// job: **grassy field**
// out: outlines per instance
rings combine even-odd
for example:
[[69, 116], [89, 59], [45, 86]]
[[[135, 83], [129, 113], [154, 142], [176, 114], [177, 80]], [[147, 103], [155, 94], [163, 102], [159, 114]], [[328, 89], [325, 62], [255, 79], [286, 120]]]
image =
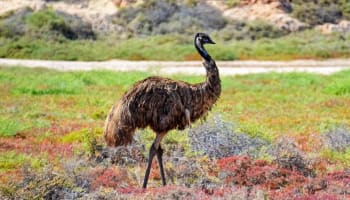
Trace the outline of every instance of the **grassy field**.
[[[41, 38], [34, 38], [29, 36], [25, 36], [12, 39], [0, 37], [0, 58], [24, 58], [37, 59], [60, 60], [104, 60], [115, 59], [138, 60], [199, 60], [200, 58], [192, 44], [192, 37], [188, 36], [172, 35], [166, 35], [164, 36], [156, 36], [142, 37], [122, 40], [109, 38], [97, 40], [68, 40], [63, 38], [56, 40]], [[276, 39], [266, 38], [255, 40], [237, 40], [223, 41], [221, 36], [213, 34], [212, 36], [217, 45], [208, 45], [207, 48], [217, 60], [234, 60], [238, 59], [243, 60], [251, 59], [262, 60], [277, 60], [310, 59], [345, 58], [350, 56], [349, 47], [350, 35], [335, 34], [329, 35], [323, 35], [311, 30], [297, 33], [293, 33]]]
[[[141, 165], [136, 163], [114, 167], [110, 164], [102, 164], [92, 160], [100, 158], [100, 149], [105, 147], [102, 135], [103, 122], [112, 104], [136, 81], [151, 75], [151, 73], [98, 71], [82, 72], [61, 72], [43, 69], [29, 69], [18, 67], [10, 68], [0, 67], [0, 171], [1, 179], [0, 196], [8, 197], [25, 194], [28, 198], [43, 197], [49, 194], [48, 189], [53, 185], [58, 185], [62, 188], [69, 188], [79, 196], [79, 190], [91, 195], [102, 192], [107, 197], [115, 192], [122, 194], [145, 194], [136, 189], [129, 190], [131, 186], [138, 188], [144, 172], [145, 162]], [[215, 119], [219, 116], [221, 123], [214, 122], [213, 126], [222, 130], [220, 124], [231, 124], [226, 132], [242, 133], [245, 137], [258, 139], [266, 144], [267, 152], [262, 147], [254, 159], [279, 164], [276, 148], [271, 146], [284, 144], [283, 141], [293, 141], [293, 150], [286, 150], [282, 155], [303, 155], [303, 160], [311, 162], [312, 170], [316, 177], [324, 176], [334, 176], [327, 174], [337, 171], [345, 172], [350, 166], [350, 134], [349, 130], [350, 122], [350, 71], [343, 71], [330, 76], [302, 73], [279, 74], [275, 73], [222, 77], [222, 96], [207, 118]], [[179, 172], [169, 188], [188, 193], [195, 192], [201, 176], [193, 176], [189, 179], [180, 175], [187, 169], [175, 166], [169, 161], [179, 149], [184, 158], [189, 159], [203, 167], [206, 174], [214, 184], [213, 189], [215, 196], [226, 192], [220, 189], [220, 170], [225, 169], [225, 160], [218, 160], [219, 169], [212, 167], [213, 163], [212, 158], [197, 154], [191, 150], [191, 139], [188, 135], [191, 130], [171, 131], [164, 140], [168, 161], [165, 167]], [[137, 144], [146, 144], [139, 153], [141, 157], [147, 157], [147, 151], [155, 135], [148, 129], [137, 133]], [[203, 81], [205, 77], [175, 75], [169, 77], [194, 83]], [[85, 177], [89, 184], [89, 194], [83, 186], [73, 189], [81, 177]], [[74, 171], [75, 181], [63, 179], [64, 175], [71, 176], [66, 169], [67, 163], [76, 163], [69, 168]], [[158, 187], [159, 174], [152, 174], [150, 186]], [[264, 192], [272, 198], [276, 194], [270, 185]], [[204, 135], [205, 131], [200, 129], [203, 120], [192, 127]], [[162, 191], [150, 190], [150, 195], [163, 193]], [[52, 174], [45, 176], [47, 172], [58, 171], [59, 176]], [[112, 174], [115, 180], [104, 180]], [[237, 189], [229, 194], [245, 192]], [[40, 183], [46, 184], [46, 190], [41, 188]], [[343, 182], [349, 185], [350, 176]], [[239, 182], [233, 182], [237, 185], [249, 186]], [[315, 195], [315, 194], [305, 192], [300, 195]], [[193, 188], [189, 191], [180, 186]], [[31, 178], [21, 182], [22, 177]], [[167, 176], [170, 177], [171, 171], [167, 171]], [[283, 190], [290, 186], [283, 185]], [[192, 163], [191, 169], [196, 170]], [[27, 192], [32, 190], [32, 196]], [[338, 193], [331, 193], [338, 197]], [[120, 176], [126, 173], [127, 177]], [[226, 157], [243, 155], [230, 155]], [[113, 163], [119, 163], [120, 159]], [[79, 174], [83, 170], [85, 174]], [[115, 190], [109, 188], [120, 188]]]

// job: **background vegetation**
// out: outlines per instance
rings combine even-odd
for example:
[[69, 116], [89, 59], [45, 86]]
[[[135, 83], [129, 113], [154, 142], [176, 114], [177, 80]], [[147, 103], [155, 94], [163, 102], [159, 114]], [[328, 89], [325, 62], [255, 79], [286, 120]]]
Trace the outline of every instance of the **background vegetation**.
[[326, 23], [335, 23], [341, 19], [345, 19], [350, 20], [350, 2], [346, 0], [309, 0], [305, 1], [299, 0], [293, 0], [292, 4], [293, 8], [292, 16], [293, 16], [302, 21], [312, 26], [321, 24]]
[[[67, 60], [99, 60], [118, 59], [141, 60], [195, 60], [199, 59], [192, 45], [193, 35], [197, 32], [201, 31], [209, 33], [217, 43], [213, 48], [216, 60], [254, 59], [263, 60], [280, 60], [300, 58], [313, 58], [320, 59], [349, 57], [349, 46], [350, 34], [338, 33], [322, 35], [312, 27], [326, 22], [335, 23], [342, 19], [349, 19], [349, 3], [345, 1], [312, 1], [308, 2], [300, 1], [293, 1], [293, 9], [291, 15], [310, 25], [310, 30], [291, 33], [277, 28], [263, 21], [249, 22], [242, 22], [227, 19], [217, 10], [205, 4], [194, 1], [188, 1], [181, 3], [177, 1], [165, 0], [161, 1], [149, 1], [139, 6], [128, 7], [120, 9], [116, 16], [112, 16], [105, 22], [117, 27], [115, 31], [107, 32], [95, 32], [89, 23], [76, 16], [46, 8], [39, 11], [34, 11], [28, 8], [8, 13], [0, 17], [0, 58], [21, 58]], [[227, 3], [237, 5], [235, 1]]]

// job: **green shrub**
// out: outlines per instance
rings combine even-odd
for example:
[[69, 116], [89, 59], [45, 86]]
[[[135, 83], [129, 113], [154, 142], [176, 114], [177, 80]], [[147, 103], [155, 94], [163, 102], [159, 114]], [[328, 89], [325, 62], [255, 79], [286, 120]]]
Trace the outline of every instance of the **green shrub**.
[[350, 2], [346, 2], [348, 0], [342, 0], [345, 2], [342, 4], [342, 8], [341, 6], [343, 12], [343, 16], [347, 19], [350, 20]]
[[97, 128], [92, 130], [90, 129], [82, 129], [78, 131], [74, 131], [62, 137], [61, 140], [63, 142], [69, 143], [73, 142], [77, 142], [81, 143], [84, 151], [87, 155], [91, 157], [95, 156], [95, 153], [97, 145], [97, 137], [99, 137], [102, 135], [103, 131], [102, 129], [97, 129]]
[[227, 4], [226, 5], [230, 7], [234, 7], [239, 5], [241, 1], [242, 0], [228, 0], [224, 2]]
[[14, 38], [19, 37], [24, 35], [26, 31], [26, 25], [24, 20], [28, 15], [32, 13], [32, 10], [28, 8], [23, 8], [18, 10], [10, 12], [2, 16], [0, 20], [0, 37], [10, 38]]
[[327, 23], [335, 23], [343, 18], [350, 19], [350, 3], [346, 0], [311, 0], [305, 1], [301, 0], [297, 0], [292, 2], [293, 9], [292, 16], [293, 16], [300, 20], [313, 26], [320, 24]]
[[288, 32], [278, 29], [272, 25], [262, 21], [255, 21], [247, 25], [248, 31], [250, 33], [252, 33], [251, 39], [269, 38], [276, 38], [284, 35]]
[[42, 38], [47, 41], [56, 40], [60, 41], [63, 39], [67, 39], [71, 40], [78, 39], [96, 39], [96, 36], [92, 29], [92, 26], [87, 22], [86, 22], [79, 17], [75, 15], [71, 15], [67, 13], [59, 11], [54, 11], [53, 9], [47, 8], [38, 11], [34, 11], [29, 8], [22, 8], [9, 14], [5, 16], [0, 18], [0, 36], [8, 38], [14, 38], [24, 36], [30, 37], [31, 39], [36, 38]]
[[29, 30], [35, 33], [40, 33], [55, 32], [59, 34], [61, 34], [65, 37], [69, 39], [76, 39], [77, 35], [72, 31], [69, 25], [65, 22], [64, 18], [58, 15], [51, 9], [46, 9], [39, 11], [31, 14], [26, 17], [26, 22], [29, 27]]
[[337, 126], [339, 127], [332, 128], [328, 130], [324, 133], [322, 135], [322, 139], [324, 146], [328, 149], [340, 152], [345, 152], [346, 150], [350, 150], [350, 149], [346, 149], [350, 147], [350, 132], [347, 127]]
[[126, 27], [130, 30], [130, 34], [135, 35], [167, 34], [171, 34], [175, 33], [192, 35], [199, 30], [208, 30], [206, 31], [218, 30], [224, 27], [226, 23], [225, 19], [219, 11], [203, 3], [187, 3], [163, 0], [157, 1], [147, 1], [139, 6], [122, 9], [118, 12], [116, 23], [122, 26]]
[[65, 26], [65, 20], [60, 17], [56, 15], [52, 9], [46, 9], [38, 12], [36, 12], [30, 15], [26, 18], [26, 21], [30, 26], [41, 29], [42, 28], [54, 29], [56, 27]]
[[219, 38], [225, 41], [236, 40], [258, 40], [264, 38], [278, 38], [288, 34], [288, 32], [277, 28], [272, 25], [262, 21], [255, 21], [247, 23], [248, 22], [232, 21], [231, 21], [222, 29], [214, 33], [214, 36]]

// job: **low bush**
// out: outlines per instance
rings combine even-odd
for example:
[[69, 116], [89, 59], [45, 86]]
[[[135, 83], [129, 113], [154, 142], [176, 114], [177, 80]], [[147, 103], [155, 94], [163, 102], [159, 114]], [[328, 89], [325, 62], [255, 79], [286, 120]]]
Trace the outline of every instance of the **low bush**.
[[30, 37], [32, 40], [39, 38], [43, 39], [47, 41], [61, 41], [65, 39], [71, 40], [82, 39], [96, 39], [96, 35], [92, 30], [91, 24], [85, 22], [77, 16], [71, 15], [63, 12], [55, 11], [49, 8], [46, 8], [38, 11], [34, 11], [29, 8], [23, 8], [0, 20], [0, 37], [11, 38], [16, 38], [24, 36]]
[[34, 28], [40, 29], [55, 30], [61, 28], [66, 28], [66, 24], [63, 18], [62, 18], [55, 14], [53, 10], [51, 9], [46, 9], [41, 11], [30, 14], [26, 19], [26, 23]]
[[268, 152], [273, 158], [273, 162], [277, 164], [279, 167], [298, 172], [305, 176], [315, 176], [314, 172], [310, 167], [310, 162], [306, 156], [297, 146], [296, 142], [291, 139], [287, 138], [280, 138], [272, 144], [269, 148]]
[[323, 134], [322, 137], [324, 143], [326, 147], [332, 150], [343, 152], [350, 148], [350, 131], [347, 129], [343, 127], [340, 127], [333, 129]]
[[288, 32], [286, 31], [281, 30], [277, 28], [272, 25], [262, 21], [244, 22], [234, 21], [230, 21], [225, 27], [219, 30], [214, 32], [214, 37], [218, 38], [225, 41], [242, 40], [258, 40], [264, 38], [278, 38], [288, 34]]
[[235, 155], [249, 155], [253, 157], [257, 157], [261, 148], [268, 145], [268, 142], [262, 139], [257, 136], [253, 138], [244, 133], [234, 131], [233, 125], [229, 123], [224, 121], [218, 116], [215, 116], [207, 122], [200, 125], [194, 128], [190, 129], [189, 133], [189, 137], [191, 145], [192, 151], [198, 152], [207, 156], [211, 158], [218, 158], [227, 157]]
[[[52, 166], [47, 166], [38, 172], [36, 171], [32, 171], [28, 168], [24, 168], [24, 179], [20, 182], [14, 182], [9, 185], [0, 189], [0, 196], [6, 199], [70, 199], [74, 199], [81, 196], [84, 189], [79, 187], [80, 186], [75, 185], [73, 176], [59, 175], [57, 171], [53, 170]], [[13, 191], [9, 193], [5, 191]]]
[[129, 7], [119, 11], [116, 17], [116, 22], [122, 26], [127, 27], [131, 32], [131, 34], [140, 35], [163, 34], [172, 34], [176, 33], [181, 34], [190, 34], [192, 35], [199, 30], [205, 30], [209, 31], [221, 29], [225, 26], [226, 22], [225, 18], [221, 14], [220, 12], [202, 2], [185, 4], [177, 3], [174, 1], [160, 0], [162, 1], [148, 1], [137, 7]]
[[85, 154], [89, 156], [90, 158], [94, 158], [96, 155], [97, 150], [100, 149], [100, 145], [97, 144], [97, 137], [101, 136], [103, 131], [100, 129], [82, 129], [80, 130], [71, 132], [65, 135], [61, 138], [61, 141], [67, 143], [74, 143], [74, 142], [82, 144], [83, 149]]
[[0, 37], [10, 38], [14, 38], [22, 36], [26, 33], [26, 23], [24, 19], [30, 14], [34, 11], [28, 8], [23, 8], [11, 13], [7, 16], [2, 18], [0, 18]]
[[297, 0], [292, 2], [293, 9], [292, 16], [293, 16], [300, 20], [313, 26], [325, 23], [334, 23], [338, 22], [341, 18], [350, 19], [350, 3], [345, 0], [311, 0], [305, 1], [301, 0]]

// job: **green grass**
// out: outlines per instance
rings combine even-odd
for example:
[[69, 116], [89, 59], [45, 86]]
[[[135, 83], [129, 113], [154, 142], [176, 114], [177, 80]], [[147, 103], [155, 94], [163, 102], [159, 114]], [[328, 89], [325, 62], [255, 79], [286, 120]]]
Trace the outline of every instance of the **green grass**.
[[[103, 124], [110, 108], [135, 81], [143, 79], [150, 75], [150, 72], [123, 72], [101, 71], [73, 72], [61, 72], [43, 69], [32, 69], [16, 67], [12, 68], [0, 67], [0, 95], [1, 99], [0, 104], [0, 138], [6, 139], [7, 145], [0, 147], [3, 152], [12, 152], [17, 150], [15, 145], [9, 145], [18, 143], [17, 135], [24, 138], [20, 142], [30, 141], [38, 145], [42, 143], [51, 143], [62, 149], [68, 148], [72, 145], [79, 153], [93, 154], [95, 143], [104, 144], [102, 133]], [[305, 73], [287, 73], [283, 74], [273, 73], [222, 77], [222, 95], [211, 112], [223, 115], [223, 119], [233, 123], [238, 131], [246, 133], [254, 137], [261, 137], [271, 142], [280, 137], [291, 137], [299, 141], [300, 145], [313, 146], [315, 136], [327, 131], [329, 127], [340, 126], [350, 126], [350, 84], [350, 70], [328, 76]], [[183, 131], [171, 131], [163, 141], [165, 148], [180, 144], [185, 148], [186, 155], [192, 155], [188, 143], [187, 130]], [[348, 152], [342, 153], [325, 151], [318, 151], [320, 156], [334, 160], [339, 160], [340, 164], [347, 166]], [[196, 83], [206, 79], [201, 76], [171, 75], [170, 78]], [[149, 130], [141, 131], [141, 139], [148, 149], [155, 136], [153, 132]], [[15, 167], [22, 165], [24, 161], [21, 157], [10, 155], [10, 164]], [[50, 152], [41, 152], [50, 159]], [[40, 155], [31, 157], [40, 161]], [[38, 165], [39, 161], [32, 165]]]
[[13, 136], [17, 134], [17, 133], [25, 127], [22, 126], [16, 121], [6, 118], [0, 118], [0, 136], [3, 137]]
[[323, 156], [329, 160], [330, 161], [339, 164], [339, 163], [343, 165], [344, 166], [350, 166], [350, 147], [343, 152], [341, 152], [333, 150], [326, 149], [321, 152], [322, 156]]
[[23, 165], [26, 160], [26, 156], [25, 155], [16, 153], [17, 152], [9, 151], [11, 152], [0, 153], [0, 172], [1, 172], [17, 168]]
[[[229, 76], [222, 77], [222, 84], [223, 90], [221, 98], [215, 107], [213, 112], [223, 112], [226, 118], [232, 121], [242, 123], [242, 129], [249, 130], [253, 136], [260, 132], [264, 135], [269, 134], [282, 135], [289, 132], [302, 134], [310, 127], [316, 131], [324, 124], [329, 122], [349, 124], [349, 119], [345, 116], [350, 111], [346, 106], [350, 95], [349, 90], [350, 71], [345, 71], [331, 76], [325, 76], [313, 74], [299, 73], [277, 74], [278, 73], [259, 74], [233, 77]], [[151, 74], [146, 72], [129, 72], [125, 73], [105, 71], [79, 72], [60, 72], [42, 69], [6, 68], [0, 68], [0, 84], [5, 90], [1, 92], [1, 96], [7, 97], [1, 103], [5, 105], [2, 111], [6, 123], [2, 123], [3, 130], [8, 129], [7, 134], [12, 135], [18, 130], [24, 126], [8, 119], [28, 118], [31, 123], [37, 122], [35, 125], [29, 123], [30, 128], [43, 126], [52, 119], [61, 120], [76, 120], [81, 121], [90, 120], [102, 122], [110, 107], [135, 81], [140, 80]], [[194, 83], [203, 81], [205, 77], [174, 75], [169, 77]], [[340, 106], [333, 106], [326, 104], [335, 100], [340, 101]], [[16, 109], [13, 113], [10, 109]]]
[[349, 73], [350, 71], [346, 71], [348, 72], [340, 73], [336, 74], [335, 76], [337, 77], [335, 81], [331, 82], [325, 89], [325, 91], [331, 94], [337, 95], [338, 96], [342, 96], [350, 94], [350, 84]]
[[[103, 39], [95, 40], [73, 40], [61, 39], [57, 40], [37, 39], [27, 36], [12, 39], [0, 38], [0, 57], [5, 58], [21, 58], [40, 59], [63, 60], [103, 60], [116, 59], [139, 60], [199, 60], [197, 53], [192, 44], [192, 40], [187, 37], [181, 36], [168, 35], [164, 36], [155, 36], [143, 38], [135, 38], [124, 40]], [[208, 45], [207, 49], [216, 60], [254, 59], [261, 60], [289, 60], [298, 58], [301, 59], [305, 58], [308, 59], [313, 58], [320, 59], [349, 57], [350, 55], [350, 35], [346, 35], [342, 36], [338, 34], [328, 35], [323, 35], [313, 31], [303, 31], [305, 32], [293, 33], [283, 37], [275, 39], [261, 39], [253, 41], [249, 40], [233, 41], [222, 41], [212, 36], [218, 45]]]
[[99, 128], [94, 128], [96, 129], [83, 129], [76, 131], [71, 132], [67, 134], [60, 138], [60, 141], [64, 143], [74, 143], [74, 142], [82, 144], [82, 148], [84, 152], [85, 152], [90, 156], [95, 154], [95, 150], [97, 138], [101, 138], [102, 136], [103, 130]]
[[35, 169], [38, 169], [44, 166], [45, 162], [46, 162], [44, 158], [34, 158], [30, 156], [20, 153], [18, 153], [14, 151], [9, 151], [7, 152], [0, 152], [0, 173], [23, 167], [24, 164], [27, 164]]

